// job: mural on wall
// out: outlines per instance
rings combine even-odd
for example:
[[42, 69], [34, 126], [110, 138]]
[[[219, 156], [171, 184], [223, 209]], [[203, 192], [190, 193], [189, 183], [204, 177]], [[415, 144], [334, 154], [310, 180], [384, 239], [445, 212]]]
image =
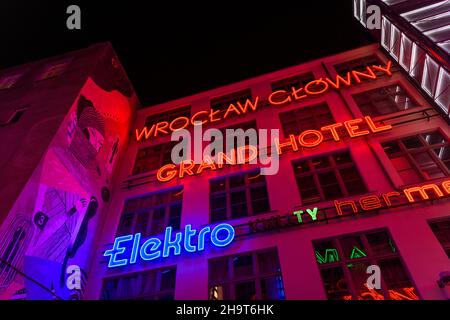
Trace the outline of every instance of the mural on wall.
[[[133, 95], [133, 90], [115, 57], [109, 55], [99, 62], [97, 70], [85, 83], [78, 97], [72, 106], [38, 166], [17, 199], [6, 220], [0, 227], [0, 258], [7, 263], [0, 263], [0, 299], [51, 299], [58, 296], [64, 299], [81, 299], [88, 279], [87, 275], [94, 247], [92, 243], [99, 225], [100, 214], [104, 204], [110, 200], [112, 178], [117, 166], [117, 161], [127, 140], [132, 118], [132, 100], [126, 98]], [[69, 285], [69, 278], [75, 276], [69, 272], [73, 266], [79, 267], [80, 287]], [[22, 272], [32, 277], [35, 281], [24, 278]], [[51, 290], [46, 291], [36, 281]]]
[[32, 222], [26, 215], [17, 215], [6, 228], [6, 232], [0, 235], [0, 294], [10, 286], [17, 274], [16, 270], [21, 268], [25, 254], [25, 250], [31, 240], [33, 233]]

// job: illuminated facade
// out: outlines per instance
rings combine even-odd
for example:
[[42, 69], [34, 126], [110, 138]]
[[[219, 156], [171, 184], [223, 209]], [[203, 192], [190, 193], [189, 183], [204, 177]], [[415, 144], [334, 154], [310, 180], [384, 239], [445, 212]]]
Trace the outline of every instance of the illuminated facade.
[[368, 17], [365, 13], [370, 6], [375, 5], [381, 9], [381, 23], [380, 28], [369, 30], [380, 41], [381, 47], [398, 65], [400, 69], [437, 110], [443, 114], [445, 119], [449, 122], [450, 90], [449, 86], [450, 80], [450, 2], [440, 0], [417, 0], [413, 1], [401, 0], [354, 0], [354, 16], [368, 29], [367, 22]]
[[[59, 130], [73, 137], [82, 122], [80, 104], [99, 110], [114, 96], [114, 107], [104, 110], [105, 114], [113, 113], [119, 100], [128, 111], [111, 122], [122, 120], [119, 157], [108, 176], [110, 196], [102, 200], [104, 181], [98, 182], [98, 170], [71, 166], [63, 173], [46, 166], [45, 156], [39, 163], [37, 179], [42, 179], [43, 169], [54, 179], [38, 183], [37, 192], [27, 197], [34, 199], [28, 218], [29, 229], [38, 232], [41, 220], [46, 222], [55, 192], [70, 192], [74, 203], [65, 215], [70, 217], [74, 211], [85, 217], [96, 211], [87, 230], [88, 219], [80, 218], [78, 230], [58, 256], [51, 256], [51, 250], [36, 250], [32, 245], [41, 241], [31, 236], [21, 262], [14, 266], [43, 263], [61, 277], [61, 266], [79, 264], [86, 275], [86, 283], [78, 295], [86, 299], [448, 299], [450, 290], [438, 287], [439, 273], [450, 270], [450, 215], [450, 128], [442, 116], [402, 73], [378, 45], [371, 45], [166, 103], [136, 110], [137, 102], [120, 91], [99, 88], [89, 81], [92, 91], [84, 90], [75, 100]], [[189, 159], [180, 164], [171, 164], [171, 152], [176, 142], [171, 142], [171, 133], [183, 127], [193, 133], [195, 120], [202, 122], [205, 128], [280, 129], [280, 135], [271, 151], [279, 154], [279, 171], [273, 175], [261, 175], [261, 165], [235, 162], [233, 150], [223, 154], [223, 165], [213, 162], [194, 163]], [[21, 227], [8, 227], [19, 213], [20, 195], [3, 224], [0, 235], [9, 239], [20, 239]], [[381, 290], [367, 287], [367, 268], [375, 264], [381, 269]], [[0, 291], [5, 300], [25, 286], [26, 298], [33, 298], [33, 285], [16, 279], [14, 288]], [[82, 136], [87, 139], [101, 131], [94, 111], [90, 110], [88, 122], [93, 128]], [[62, 174], [76, 177], [57, 185], [61, 191], [48, 192]], [[113, 144], [100, 144], [97, 152], [109, 155]], [[79, 246], [82, 258], [71, 250], [80, 238], [84, 239]], [[14, 249], [7, 249], [2, 240], [2, 257], [8, 258]], [[66, 137], [60, 141], [70, 151], [71, 139]], [[79, 173], [88, 176], [86, 185], [80, 182]], [[80, 200], [93, 198], [96, 206]], [[87, 159], [77, 155], [70, 163]], [[56, 292], [65, 298], [65, 288]], [[255, 152], [262, 152], [259, 142]], [[75, 190], [83, 196], [76, 199]]]

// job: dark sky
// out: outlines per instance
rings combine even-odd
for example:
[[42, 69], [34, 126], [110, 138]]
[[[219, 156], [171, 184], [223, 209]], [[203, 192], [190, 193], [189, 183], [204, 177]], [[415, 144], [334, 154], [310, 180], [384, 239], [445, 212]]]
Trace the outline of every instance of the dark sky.
[[[352, 0], [299, 0], [291, 2], [273, 1], [238, 2], [217, 0], [202, 4], [195, 0], [175, 2], [166, 0], [159, 3], [155, 0], [99, 1], [60, 1], [0, 0], [0, 68], [3, 68], [85, 47], [96, 42], [111, 41], [134, 86], [143, 105], [149, 105], [167, 101], [301, 63], [309, 60], [355, 48], [373, 42], [369, 36], [352, 16]], [[81, 31], [67, 30], [66, 25], [66, 7], [71, 4], [79, 4], [82, 11], [82, 27]]]

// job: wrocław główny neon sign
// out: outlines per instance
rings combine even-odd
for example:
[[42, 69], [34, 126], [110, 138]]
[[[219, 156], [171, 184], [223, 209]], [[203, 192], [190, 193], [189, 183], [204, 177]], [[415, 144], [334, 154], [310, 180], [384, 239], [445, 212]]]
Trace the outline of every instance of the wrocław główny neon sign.
[[[284, 106], [296, 101], [300, 101], [307, 98], [320, 96], [332, 89], [339, 90], [343, 87], [349, 87], [360, 84], [364, 79], [375, 80], [384, 75], [392, 76], [391, 68], [393, 63], [389, 60], [385, 67], [375, 65], [366, 67], [366, 72], [357, 71], [353, 70], [348, 72], [345, 77], [337, 75], [335, 81], [327, 77], [314, 80], [308, 83], [304, 87], [298, 88], [292, 87], [291, 91], [281, 90], [275, 91], [270, 94], [267, 99], [267, 103], [271, 106]], [[189, 118], [184, 116], [178, 117], [169, 122], [163, 121], [153, 124], [149, 127], [146, 126], [140, 130], [136, 128], [136, 140], [138, 142], [163, 135], [167, 135], [180, 130], [201, 123], [202, 125], [211, 124], [223, 121], [232, 116], [240, 116], [245, 115], [250, 109], [253, 113], [258, 110], [261, 100], [257, 95], [253, 100], [247, 99], [245, 103], [238, 102], [229, 105], [225, 112], [221, 110], [214, 110], [210, 109], [197, 112]]]

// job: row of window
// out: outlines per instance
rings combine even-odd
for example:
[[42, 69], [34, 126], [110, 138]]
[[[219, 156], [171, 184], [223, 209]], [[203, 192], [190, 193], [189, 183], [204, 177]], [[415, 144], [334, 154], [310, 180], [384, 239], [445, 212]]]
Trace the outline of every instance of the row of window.
[[[35, 81], [40, 81], [49, 79], [57, 77], [61, 75], [65, 71], [71, 61], [66, 59], [61, 61], [51, 63], [44, 68], [35, 79]], [[10, 88], [17, 84], [17, 83], [24, 74], [23, 71], [19, 73], [7, 74], [0, 76], [0, 90]]]
[[381, 44], [399, 64], [411, 77], [436, 103], [447, 115], [449, 114], [450, 100], [450, 73], [433, 58], [424, 51], [417, 43], [413, 41], [394, 24], [389, 21], [384, 15], [382, 21], [381, 40]]
[[[327, 298], [331, 300], [382, 300], [386, 299], [399, 300], [418, 300], [419, 296], [409, 275], [403, 263], [398, 249], [388, 231], [384, 229], [326, 239], [313, 242], [314, 252]], [[208, 262], [209, 300], [280, 300], [285, 299], [284, 287], [278, 253], [276, 248], [211, 259]], [[176, 266], [119, 277], [111, 278], [104, 281], [102, 293], [102, 299], [112, 300], [117, 299], [150, 299], [161, 300], [174, 298], [176, 275]], [[430, 222], [430, 227], [450, 259], [450, 218], [442, 220]], [[367, 281], [368, 275], [367, 270], [370, 265], [375, 265], [379, 267], [381, 272], [381, 289], [367, 287]]]
[[[367, 193], [367, 188], [349, 151], [345, 150], [339, 152], [292, 161], [292, 164], [299, 192], [303, 205], [312, 204]], [[426, 133], [418, 134], [382, 143], [383, 149], [403, 181], [407, 185], [450, 176], [450, 142], [438, 130]], [[216, 222], [267, 213], [271, 211], [265, 176], [260, 174], [259, 170], [245, 172], [210, 180], [210, 222]], [[147, 235], [161, 233], [168, 225], [178, 229], [181, 219], [183, 189], [175, 189], [126, 201], [118, 229], [118, 235], [140, 232]]]
[[[357, 94], [352, 96], [363, 114], [374, 117], [411, 109], [419, 106], [405, 91], [399, 84], [382, 87]], [[293, 110], [280, 113], [279, 116], [284, 136], [287, 137], [291, 134], [297, 135], [306, 130], [320, 130], [321, 127], [332, 124], [336, 122], [330, 110], [329, 106], [325, 103], [298, 108]], [[171, 143], [157, 145], [144, 148], [138, 151], [132, 173], [134, 175], [153, 171], [171, 162], [171, 151], [176, 142], [169, 142]], [[246, 130], [250, 128], [256, 129], [256, 123], [253, 121], [245, 124], [240, 124], [239, 128]], [[151, 121], [162, 120], [162, 116], [167, 118], [167, 114], [151, 116]], [[174, 115], [169, 115], [169, 121], [177, 117], [181, 114], [178, 109], [174, 111]], [[184, 116], [189, 116], [190, 109], [183, 108], [183, 113], [189, 112]], [[225, 129], [236, 129], [233, 127], [228, 127]], [[329, 139], [332, 133], [328, 133]]]

